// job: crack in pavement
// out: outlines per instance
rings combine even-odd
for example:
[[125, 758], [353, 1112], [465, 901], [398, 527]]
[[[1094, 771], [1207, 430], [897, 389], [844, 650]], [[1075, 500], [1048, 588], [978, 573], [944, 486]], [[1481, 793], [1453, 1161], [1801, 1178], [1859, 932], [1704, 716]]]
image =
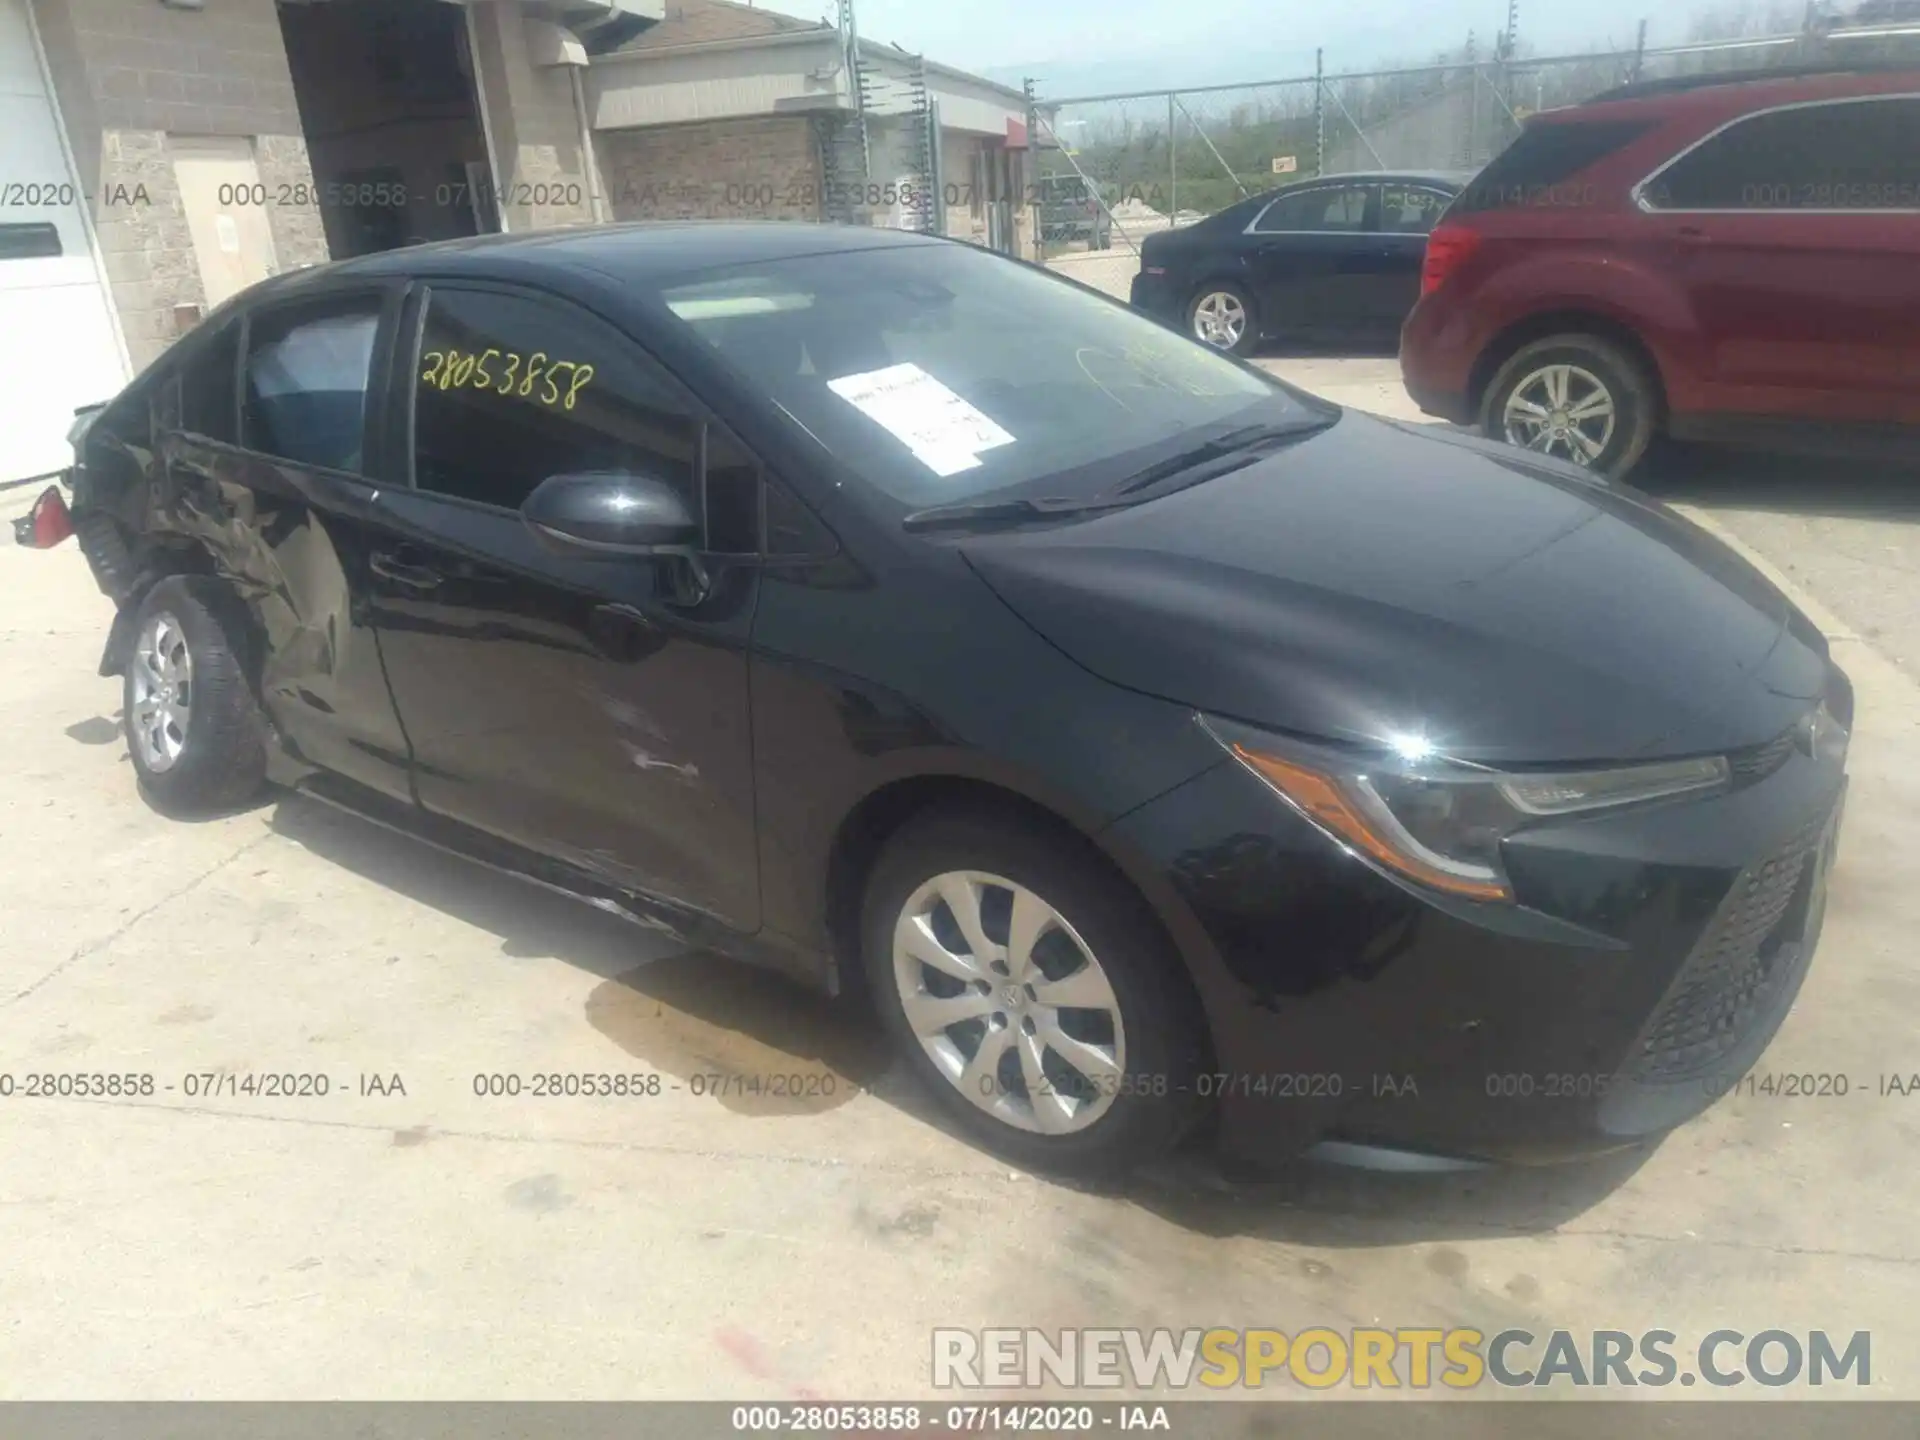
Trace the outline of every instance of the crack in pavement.
[[80, 944], [64, 960], [20, 991], [0, 1002], [0, 1010], [27, 998], [70, 969], [80, 961], [107, 948], [134, 926], [166, 905], [189, 893], [217, 873], [274, 836], [267, 831], [249, 841], [183, 885], [127, 918], [107, 935]]

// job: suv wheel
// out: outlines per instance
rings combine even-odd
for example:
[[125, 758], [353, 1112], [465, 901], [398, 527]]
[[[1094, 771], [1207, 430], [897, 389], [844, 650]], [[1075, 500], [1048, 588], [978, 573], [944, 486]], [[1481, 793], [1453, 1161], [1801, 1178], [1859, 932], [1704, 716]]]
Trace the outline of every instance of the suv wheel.
[[1205, 344], [1245, 356], [1253, 354], [1260, 339], [1260, 331], [1255, 306], [1250, 296], [1237, 285], [1220, 282], [1203, 286], [1193, 297], [1187, 312], [1188, 329], [1191, 336]]
[[1641, 459], [1652, 437], [1658, 404], [1655, 384], [1639, 362], [1617, 345], [1590, 335], [1562, 334], [1525, 345], [1501, 367], [1484, 395], [1480, 427], [1489, 437], [1573, 463], [1612, 477], [1624, 475]]
[[133, 648], [124, 676], [123, 699], [129, 754], [143, 789], [162, 812], [184, 815], [214, 813], [239, 807], [259, 792], [264, 780], [266, 727], [240, 658], [242, 630], [237, 617], [215, 613], [230, 608], [178, 576], [159, 583], [140, 605]]
[[886, 1027], [921, 1079], [965, 1129], [983, 1143], [1023, 1164], [1095, 1174], [1126, 1170], [1169, 1151], [1197, 1119], [1196, 1082], [1206, 1048], [1198, 1004], [1142, 903], [1117, 876], [1037, 826], [993, 815], [955, 813], [912, 821], [888, 844], [869, 881], [862, 930], [865, 973]]

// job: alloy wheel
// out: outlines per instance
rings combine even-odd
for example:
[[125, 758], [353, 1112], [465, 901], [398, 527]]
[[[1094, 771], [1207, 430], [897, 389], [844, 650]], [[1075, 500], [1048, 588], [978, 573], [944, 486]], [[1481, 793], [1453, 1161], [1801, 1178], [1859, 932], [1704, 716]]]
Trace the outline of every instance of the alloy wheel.
[[1510, 444], [1571, 460], [1580, 466], [1590, 466], [1605, 452], [1615, 433], [1618, 416], [1615, 400], [1609, 388], [1591, 371], [1572, 364], [1554, 362], [1529, 373], [1517, 383], [1509, 395], [1503, 410], [1504, 439]]
[[1223, 291], [1208, 292], [1195, 306], [1192, 321], [1195, 337], [1205, 343], [1229, 350], [1239, 343], [1245, 334], [1248, 321], [1246, 308], [1236, 295]]
[[133, 650], [131, 682], [133, 702], [126, 721], [145, 767], [156, 774], [170, 770], [178, 761], [187, 743], [194, 699], [192, 658], [182, 626], [173, 613], [160, 611], [147, 620]]
[[892, 970], [907, 1023], [937, 1070], [976, 1106], [1016, 1129], [1053, 1136], [1082, 1131], [1096, 1122], [1113, 1105], [1126, 1064], [1125, 1037], [1118, 999], [1105, 971], [1084, 940], [1043, 897], [1014, 881], [976, 870], [935, 875], [912, 893], [894, 924]]

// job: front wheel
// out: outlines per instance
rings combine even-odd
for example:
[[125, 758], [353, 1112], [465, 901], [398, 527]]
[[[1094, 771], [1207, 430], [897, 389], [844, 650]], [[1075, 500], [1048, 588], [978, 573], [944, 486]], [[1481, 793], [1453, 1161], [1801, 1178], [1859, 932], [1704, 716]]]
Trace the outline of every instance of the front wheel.
[[862, 934], [867, 979], [888, 1031], [921, 1079], [959, 1124], [983, 1143], [1021, 1163], [1088, 1174], [1115, 1173], [1163, 1155], [1179, 1141], [1199, 1113], [1195, 1079], [1204, 1066], [1204, 1026], [1180, 964], [1137, 895], [1095, 858], [1038, 825], [992, 814], [952, 813], [913, 821], [890, 842], [868, 883]]
[[1487, 436], [1617, 478], [1631, 470], [1643, 456], [1653, 436], [1658, 406], [1656, 384], [1639, 361], [1618, 345], [1591, 335], [1567, 334], [1548, 337], [1524, 346], [1499, 369], [1485, 394], [1480, 425]]
[[1193, 297], [1186, 312], [1189, 335], [1203, 343], [1244, 356], [1252, 356], [1259, 342], [1260, 330], [1256, 308], [1250, 295], [1239, 286], [1223, 282], [1217, 282], [1202, 287]]

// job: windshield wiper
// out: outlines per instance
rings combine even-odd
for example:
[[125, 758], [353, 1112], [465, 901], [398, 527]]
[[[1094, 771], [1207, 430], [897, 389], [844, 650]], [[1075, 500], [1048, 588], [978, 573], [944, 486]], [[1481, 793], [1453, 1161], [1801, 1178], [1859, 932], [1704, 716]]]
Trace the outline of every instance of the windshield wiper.
[[903, 518], [902, 527], [912, 532], [964, 527], [986, 523], [1065, 518], [1127, 508], [1157, 497], [1156, 487], [1176, 478], [1182, 483], [1158, 491], [1166, 494], [1258, 462], [1272, 446], [1316, 433], [1337, 422], [1337, 415], [1278, 425], [1251, 425], [1232, 430], [1133, 474], [1116, 487], [1087, 497], [1039, 497], [963, 502], [918, 510]]
[[[1259, 457], [1257, 452], [1282, 441], [1295, 440], [1323, 430], [1336, 423], [1338, 417], [1318, 417], [1282, 425], [1253, 425], [1237, 428], [1138, 471], [1104, 493], [1105, 497], [1136, 496], [1168, 479], [1195, 471], [1213, 461], [1236, 457], [1249, 464]], [[1236, 465], [1213, 470], [1194, 477], [1193, 484], [1240, 466]]]
[[1057, 518], [1126, 507], [1133, 500], [1061, 497], [1036, 498], [960, 503], [931, 507], [913, 512], [901, 520], [902, 528], [911, 531], [925, 531], [946, 528], [958, 528], [992, 521]]

